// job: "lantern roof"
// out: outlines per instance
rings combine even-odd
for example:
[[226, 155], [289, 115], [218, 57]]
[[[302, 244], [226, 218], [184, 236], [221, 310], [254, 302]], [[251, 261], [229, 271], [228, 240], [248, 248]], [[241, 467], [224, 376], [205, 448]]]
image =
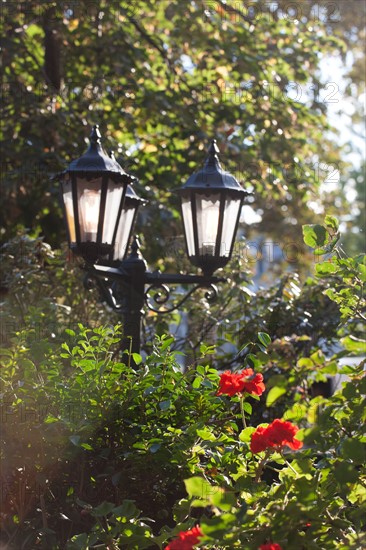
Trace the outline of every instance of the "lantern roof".
[[221, 191], [226, 190], [234, 193], [238, 195], [244, 195], [246, 192], [235, 177], [230, 173], [225, 171], [221, 166], [218, 154], [220, 153], [216, 140], [212, 140], [211, 144], [208, 150], [208, 154], [203, 168], [197, 172], [191, 175], [183, 187], [178, 191], [182, 192], [190, 190], [205, 191]]
[[[137, 194], [132, 186], [133, 185], [128, 185], [126, 191], [126, 195], [124, 196], [130, 200], [130, 201], [133, 200], [142, 205], [147, 205], [148, 201], [137, 195]], [[117, 162], [115, 158], [114, 152], [112, 149], [109, 153], [110, 158], [116, 162]], [[132, 179], [134, 184], [135, 183], [139, 181], [135, 176], [131, 176], [129, 175]]]
[[136, 178], [126, 173], [125, 171], [113, 156], [110, 157], [104, 150], [101, 143], [101, 135], [98, 125], [94, 125], [90, 137], [90, 143], [86, 152], [79, 158], [71, 162], [66, 170], [58, 175], [74, 174], [76, 175], [90, 177], [97, 177], [106, 172], [115, 181], [120, 181], [128, 183], [132, 183]]

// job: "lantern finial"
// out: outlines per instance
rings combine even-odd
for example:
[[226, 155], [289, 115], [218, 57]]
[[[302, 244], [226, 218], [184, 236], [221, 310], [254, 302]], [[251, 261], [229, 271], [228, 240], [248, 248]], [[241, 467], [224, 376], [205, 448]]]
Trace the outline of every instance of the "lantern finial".
[[93, 126], [90, 136], [90, 139], [91, 143], [98, 144], [102, 143], [101, 142], [101, 134], [99, 130], [99, 124], [98, 126], [97, 124]]
[[220, 163], [218, 155], [220, 151], [217, 145], [216, 139], [212, 140], [210, 146], [208, 150], [208, 155], [205, 162], [205, 167], [220, 167]]

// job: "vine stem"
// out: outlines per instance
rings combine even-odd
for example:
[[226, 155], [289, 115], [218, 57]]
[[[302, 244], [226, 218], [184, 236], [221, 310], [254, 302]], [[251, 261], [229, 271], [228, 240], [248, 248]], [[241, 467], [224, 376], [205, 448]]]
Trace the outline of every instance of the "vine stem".
[[266, 451], [266, 453], [263, 459], [259, 462], [255, 477], [254, 482], [257, 483], [260, 481], [261, 475], [262, 475], [264, 466], [271, 452], [271, 450], [269, 447]]
[[244, 429], [248, 428], [247, 427], [245, 418], [244, 407], [244, 397], [245, 396], [241, 395], [239, 400], [240, 402], [240, 407], [242, 420]]
[[296, 471], [285, 457], [282, 450], [281, 449], [280, 453], [286, 464], [295, 474], [297, 478], [298, 476], [298, 472], [296, 472]]
[[129, 350], [128, 359], [128, 368], [131, 369], [131, 363], [132, 347], [132, 337], [128, 337], [130, 338]]

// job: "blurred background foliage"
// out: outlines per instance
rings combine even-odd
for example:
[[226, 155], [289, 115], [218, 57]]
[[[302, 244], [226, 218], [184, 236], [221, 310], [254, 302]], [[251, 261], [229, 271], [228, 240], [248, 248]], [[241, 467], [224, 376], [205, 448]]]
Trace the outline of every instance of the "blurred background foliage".
[[247, 238], [252, 232], [280, 237], [282, 243], [301, 241], [301, 224], [317, 217], [320, 199], [334, 210], [334, 197], [341, 194], [341, 188], [328, 194], [327, 186], [337, 171], [346, 174], [346, 168], [339, 146], [327, 137], [327, 108], [330, 102], [339, 99], [339, 90], [322, 81], [321, 61], [329, 55], [346, 57], [351, 50], [353, 63], [348, 76], [350, 101], [356, 100], [364, 90], [363, 52], [362, 48], [364, 3], [355, 1], [320, 5], [313, 1], [289, 4], [285, 1], [244, 3], [215, 1], [195, 1], [175, 2], [82, 0], [78, 2], [2, 2], [2, 32], [2, 193], [1, 203], [3, 214], [1, 237], [3, 243], [23, 226], [44, 235], [48, 243], [57, 248], [65, 236], [58, 201], [58, 191], [50, 184], [49, 177], [83, 152], [91, 123], [100, 123], [106, 149], [113, 149], [124, 167], [140, 178], [139, 192], [150, 201], [144, 220], [144, 233], [151, 235], [146, 247], [147, 260], [158, 262], [167, 239], [183, 234], [175, 191], [203, 161], [208, 141], [216, 136], [222, 151], [224, 164], [254, 195], [248, 200], [261, 221], [244, 229]]

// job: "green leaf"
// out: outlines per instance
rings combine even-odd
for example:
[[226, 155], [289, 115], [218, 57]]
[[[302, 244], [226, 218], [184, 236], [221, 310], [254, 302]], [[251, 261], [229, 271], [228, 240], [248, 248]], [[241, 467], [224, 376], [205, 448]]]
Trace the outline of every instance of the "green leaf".
[[308, 224], [303, 226], [303, 236], [305, 244], [313, 248], [321, 247], [325, 245], [327, 238], [327, 233], [326, 229], [322, 226], [318, 224]]
[[324, 374], [332, 375], [336, 375], [338, 371], [338, 366], [336, 361], [331, 361], [327, 363], [321, 368], [321, 373]]
[[249, 415], [253, 414], [252, 413], [252, 408], [251, 404], [245, 401], [243, 403], [243, 408], [245, 412]]
[[262, 332], [258, 332], [258, 338], [261, 343], [266, 347], [271, 343], [271, 337], [266, 333]]
[[366, 266], [362, 264], [359, 264], [358, 267], [359, 277], [361, 280], [361, 281], [365, 283], [366, 281]]
[[287, 389], [287, 388], [283, 387], [275, 386], [268, 392], [266, 400], [266, 405], [267, 407], [271, 407], [280, 397], [286, 393]]
[[140, 354], [136, 353], [132, 353], [132, 357], [135, 364], [137, 365], [141, 364], [142, 360], [142, 356]]
[[158, 388], [153, 386], [150, 386], [144, 390], [144, 396], [146, 396], [150, 395], [155, 392]]
[[45, 418], [44, 423], [47, 424], [51, 424], [57, 422], [61, 421], [60, 420], [59, 418], [53, 416], [53, 415], [49, 415]]
[[340, 271], [340, 267], [335, 264], [331, 262], [323, 262], [321, 263], [316, 265], [315, 268], [315, 272], [317, 276], [326, 276], [334, 274]]
[[346, 438], [343, 442], [341, 446], [341, 455], [346, 459], [350, 459], [353, 463], [358, 464], [363, 464], [365, 460], [366, 456], [366, 449], [365, 444], [357, 439]]
[[203, 378], [205, 375], [205, 369], [202, 365], [198, 365], [196, 368], [196, 372], [202, 376]]
[[113, 512], [116, 516], [125, 518], [130, 519], [138, 517], [139, 513], [138, 509], [132, 500], [125, 499], [120, 506], [113, 508]]
[[333, 216], [329, 215], [326, 215], [324, 221], [324, 222], [327, 226], [332, 228], [335, 232], [337, 232], [339, 228], [339, 222], [337, 218]]
[[170, 345], [170, 344], [174, 342], [174, 338], [170, 337], [172, 338], [168, 338], [163, 341], [160, 347], [160, 350], [163, 351], [167, 349]]
[[163, 411], [167, 410], [169, 409], [171, 405], [171, 401], [169, 400], [165, 400], [159, 403], [159, 408]]
[[215, 506], [224, 511], [229, 511], [236, 502], [236, 496], [234, 492], [225, 491], [223, 488], [217, 486], [213, 486], [207, 481], [204, 478], [196, 476], [183, 481], [185, 482], [186, 490], [190, 498], [198, 498], [201, 504], [207, 503]]
[[355, 484], [347, 497], [349, 501], [353, 504], [357, 503], [358, 501], [360, 505], [364, 505], [366, 501], [366, 488], [361, 484]]
[[192, 384], [192, 388], [194, 389], [198, 389], [201, 385], [203, 378], [201, 376], [197, 376], [194, 380]]
[[198, 436], [199, 437], [204, 440], [209, 441], [214, 441], [216, 440], [216, 436], [213, 434], [209, 428], [206, 427], [202, 429], [197, 429], [196, 432]]
[[31, 38], [32, 38], [37, 35], [42, 35], [43, 33], [43, 31], [41, 27], [37, 25], [32, 23], [26, 27], [26, 34]]
[[212, 354], [215, 353], [216, 349], [216, 346], [214, 345], [209, 345], [202, 343], [200, 346], [200, 352], [202, 356], [204, 356], [208, 354]]
[[341, 344], [343, 345], [346, 350], [350, 351], [355, 352], [360, 355], [364, 355], [366, 352], [366, 341], [362, 339], [357, 338], [351, 335], [349, 336], [343, 337], [341, 340]]
[[115, 507], [115, 504], [108, 502], [104, 501], [106, 502], [103, 502], [92, 510], [91, 514], [96, 517], [100, 517], [109, 515]]
[[245, 361], [248, 366], [249, 367], [254, 369], [257, 367], [261, 366], [261, 362], [255, 355], [250, 353], [245, 357]]
[[203, 500], [209, 500], [209, 498], [214, 492], [215, 488], [211, 486], [209, 482], [203, 478], [198, 476], [195, 476], [188, 479], [184, 480], [185, 487], [188, 494], [190, 498], [198, 497]]
[[84, 550], [89, 547], [88, 546], [88, 537], [87, 533], [80, 533], [82, 534], [75, 535], [73, 536], [67, 546], [67, 550]]
[[208, 519], [204, 518], [201, 524], [202, 529], [205, 534], [211, 537], [216, 538], [220, 538], [225, 536], [228, 532], [230, 528], [230, 524], [234, 523], [237, 519], [235, 515], [229, 513], [225, 513], [218, 516]]
[[356, 397], [357, 393], [357, 391], [353, 383], [350, 382], [345, 384], [342, 390], [342, 394], [347, 398], [345, 399], [352, 400]]
[[248, 427], [244, 429], [243, 429], [239, 435], [239, 440], [242, 442], [246, 442], [244, 443], [250, 442], [252, 433], [257, 429], [253, 427]]
[[210, 500], [213, 505], [220, 509], [224, 511], [230, 511], [233, 506], [235, 506], [237, 498], [234, 492], [226, 491], [219, 487], [213, 487], [214, 491]]
[[299, 359], [297, 363], [298, 367], [303, 368], [301, 367], [311, 368], [311, 370], [314, 366], [314, 365], [313, 361], [309, 358], [303, 357]]
[[13, 351], [9, 350], [10, 349], [1, 348], [0, 351], [0, 356], [6, 356], [11, 358], [12, 356], [13, 358]]
[[83, 443], [79, 446], [85, 449], [86, 450], [93, 451], [93, 447], [89, 444], [87, 443]]
[[347, 462], [343, 462], [337, 461], [334, 465], [334, 475], [337, 481], [342, 485], [346, 483], [354, 483], [358, 481], [359, 475], [357, 471], [352, 464]]

